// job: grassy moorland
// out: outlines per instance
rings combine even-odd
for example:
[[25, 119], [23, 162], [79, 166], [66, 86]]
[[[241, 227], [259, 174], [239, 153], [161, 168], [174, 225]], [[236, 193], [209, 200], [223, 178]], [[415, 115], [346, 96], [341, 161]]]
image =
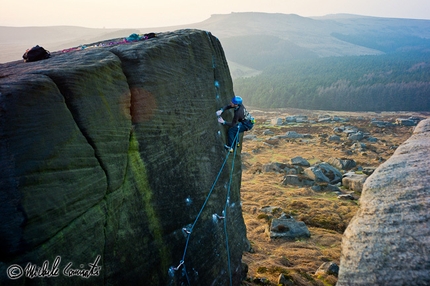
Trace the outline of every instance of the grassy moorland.
[[[396, 118], [407, 118], [411, 116], [426, 117], [430, 114], [401, 112], [379, 113], [368, 112], [356, 113], [298, 110], [291, 109], [263, 110], [249, 109], [257, 121], [254, 129], [244, 134], [258, 136], [253, 140], [244, 140], [242, 148], [242, 183], [241, 192], [243, 207], [243, 215], [247, 228], [247, 234], [252, 250], [243, 254], [243, 262], [249, 266], [248, 278], [242, 285], [278, 285], [278, 279], [281, 273], [289, 280], [290, 285], [335, 285], [337, 280], [336, 276], [323, 274], [315, 275], [316, 270], [325, 262], [331, 261], [339, 265], [342, 234], [359, 207], [359, 193], [352, 194], [358, 200], [339, 200], [336, 193], [328, 192], [315, 192], [309, 187], [284, 186], [281, 182], [285, 174], [272, 172], [262, 172], [262, 165], [272, 162], [289, 163], [291, 158], [300, 156], [308, 160], [311, 164], [327, 160], [331, 157], [354, 159], [359, 167], [376, 167], [391, 157], [397, 147], [411, 136], [413, 128], [404, 126], [378, 127], [370, 124], [372, 118], [383, 121], [394, 122]], [[311, 233], [310, 239], [299, 239], [292, 241], [281, 239], [270, 239], [267, 231], [272, 217], [278, 218], [283, 213], [289, 214], [297, 220], [305, 222]], [[376, 143], [362, 142], [366, 144], [366, 152], [351, 151], [353, 142], [348, 142], [345, 135], [341, 135], [341, 143], [332, 142], [319, 135], [324, 134], [333, 135], [333, 128], [342, 125], [354, 126], [378, 139]], [[311, 119], [317, 119], [319, 114], [330, 114], [345, 118], [349, 118], [349, 122], [323, 123], [305, 123], [277, 126], [270, 124], [270, 120], [296, 114], [305, 114]], [[285, 134], [288, 130], [303, 134], [310, 134], [313, 138], [269, 140], [272, 136]], [[275, 207], [275, 211], [268, 215], [261, 210], [266, 206]], [[263, 135], [264, 130], [271, 130], [275, 135]]]

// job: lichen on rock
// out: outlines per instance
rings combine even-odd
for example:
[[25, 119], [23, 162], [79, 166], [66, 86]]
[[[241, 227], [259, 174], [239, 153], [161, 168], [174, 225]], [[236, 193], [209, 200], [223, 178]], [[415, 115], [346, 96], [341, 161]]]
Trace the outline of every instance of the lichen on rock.
[[[84, 280], [91, 284], [129, 285], [144, 280], [150, 285], [163, 285], [189, 282], [194, 285], [228, 284], [231, 278], [236, 284], [241, 280], [241, 255], [247, 244], [240, 202], [240, 156], [236, 157], [226, 219], [230, 247], [227, 253], [224, 226], [212, 219], [213, 213], [221, 213], [225, 206], [232, 163], [231, 159], [222, 173], [189, 241], [184, 267], [171, 276], [169, 269], [178, 265], [183, 257], [186, 240], [181, 230], [195, 220], [224, 161], [225, 129], [217, 123], [215, 111], [229, 101], [233, 91], [231, 78], [221, 43], [211, 33], [198, 30], [181, 30], [161, 34], [144, 41], [63, 53], [53, 52], [50, 59], [32, 63], [13, 62], [0, 66], [0, 163], [2, 170], [0, 177], [0, 284], [8, 280], [6, 269], [13, 264], [26, 265], [29, 261], [40, 266], [46, 260], [52, 263], [56, 256], [61, 256], [60, 268], [69, 262], [86, 265], [100, 255], [101, 275]], [[52, 279], [62, 285], [75, 285], [76, 280], [60, 275]], [[43, 285], [44, 279], [32, 279], [33, 285]]]

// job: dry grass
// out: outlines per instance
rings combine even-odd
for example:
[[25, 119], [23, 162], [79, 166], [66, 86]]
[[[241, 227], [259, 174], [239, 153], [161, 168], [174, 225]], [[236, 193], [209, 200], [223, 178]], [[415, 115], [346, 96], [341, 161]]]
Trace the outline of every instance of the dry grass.
[[[396, 117], [423, 116], [422, 114], [370, 113], [337, 113], [338, 116], [351, 118], [349, 123], [326, 123], [310, 124], [306, 123], [284, 126], [274, 126], [267, 123], [272, 119], [297, 114], [305, 114], [312, 118], [316, 118], [318, 114], [332, 113], [298, 110], [275, 110], [263, 111], [251, 110], [257, 121], [253, 130], [246, 133], [256, 135], [258, 140], [243, 141], [242, 158], [243, 173], [241, 193], [243, 205], [243, 215], [247, 228], [247, 235], [253, 251], [244, 253], [243, 260], [249, 267], [248, 280], [243, 282], [244, 285], [277, 285], [278, 278], [281, 273], [294, 285], [335, 285], [337, 281], [336, 277], [329, 275], [314, 275], [315, 271], [325, 262], [332, 261], [339, 265], [342, 234], [351, 219], [358, 209], [358, 201], [342, 201], [337, 199], [337, 195], [327, 192], [315, 192], [308, 188], [285, 186], [281, 184], [284, 174], [276, 173], [262, 173], [262, 166], [271, 162], [290, 163], [291, 158], [300, 156], [313, 163], [327, 160], [332, 157], [354, 159], [358, 165], [376, 167], [390, 157], [395, 150], [394, 146], [398, 146], [411, 136], [412, 128], [399, 126], [382, 128], [370, 125], [370, 119], [375, 117], [379, 120], [394, 122]], [[297, 220], [305, 222], [311, 233], [311, 238], [292, 241], [280, 239], [270, 239], [267, 233], [267, 229], [272, 218], [277, 217], [283, 212], [292, 216]], [[333, 127], [342, 125], [355, 126], [379, 139], [376, 143], [365, 142], [367, 149], [366, 153], [356, 152], [348, 155], [347, 152], [352, 144], [343, 136], [340, 143], [333, 143], [318, 136], [322, 134], [333, 135]], [[313, 138], [289, 140], [284, 139], [270, 140], [274, 135], [262, 135], [264, 130], [271, 130], [277, 135], [282, 135], [289, 131], [295, 131], [301, 134], [311, 134]], [[277, 207], [272, 213], [266, 214], [260, 210], [266, 206]], [[254, 278], [260, 278], [259, 282]]]

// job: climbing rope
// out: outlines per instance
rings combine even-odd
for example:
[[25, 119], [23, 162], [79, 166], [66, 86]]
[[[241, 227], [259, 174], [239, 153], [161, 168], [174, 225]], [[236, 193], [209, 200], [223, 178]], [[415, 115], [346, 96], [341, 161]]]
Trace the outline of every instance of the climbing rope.
[[[189, 286], [190, 284], [190, 280], [187, 273], [186, 269], [185, 260], [191, 236], [193, 232], [195, 226], [208, 202], [211, 195], [217, 183], [222, 172], [231, 153], [232, 152], [227, 152], [227, 154], [222, 165], [210, 190], [202, 206], [193, 223], [190, 228], [182, 228], [183, 232], [187, 235], [186, 241], [182, 258], [178, 266], [176, 267], [170, 267], [169, 272], [173, 277], [175, 271], [178, 271], [183, 266], [183, 272], [186, 278]], [[228, 268], [230, 283], [232, 286], [231, 260], [228, 240], [227, 223], [227, 207], [229, 206], [231, 186], [234, 168], [234, 163], [237, 152], [237, 148], [234, 148], [233, 159], [229, 182], [227, 192], [226, 200], [223, 212], [224, 216], [220, 216], [217, 214], [213, 215], [220, 219], [224, 219], [224, 229], [226, 240], [226, 248], [228, 264]], [[238, 130], [233, 142], [235, 142], [239, 135], [239, 127]]]
[[[178, 267], [170, 267], [169, 272], [170, 276], [174, 276], [174, 272], [182, 268], [182, 272], [190, 286], [190, 280], [187, 273], [185, 261], [188, 248], [190, 241], [191, 236], [196, 225], [211, 196], [223, 170], [229, 157], [232, 152], [227, 152], [227, 154], [222, 165], [210, 190], [204, 202], [193, 223], [190, 228], [184, 227], [182, 230], [187, 237], [182, 258], [179, 263]], [[223, 215], [214, 214], [213, 217], [219, 219], [219, 220], [224, 219], [224, 230], [226, 242], [226, 247], [228, 270], [229, 275], [230, 285], [232, 285], [232, 280], [231, 261], [229, 245], [227, 226], [227, 212], [230, 201], [230, 197], [231, 187], [234, 169], [234, 163], [236, 156], [237, 152], [237, 148], [238, 147], [234, 148], [233, 159], [229, 180], [227, 191], [226, 199], [223, 211]], [[220, 85], [216, 77], [216, 59], [214, 54], [216, 54], [213, 49], [212, 42], [211, 38], [208, 32], [206, 31], [211, 48], [214, 53], [212, 56], [212, 66], [214, 73], [214, 83], [216, 99], [218, 101], [220, 100], [219, 91]], [[239, 137], [240, 130], [238, 124], [238, 129], [235, 137], [233, 142], [237, 142]], [[237, 143], [233, 144], [237, 146]]]
[[[227, 217], [227, 208], [229, 204], [230, 198], [230, 194], [232, 181], [234, 168], [234, 164], [237, 151], [237, 147], [235, 148], [234, 149], [234, 154], [233, 158], [229, 184], [228, 183], [228, 188], [224, 212], [225, 217]], [[232, 285], [231, 261], [230, 256], [228, 238], [227, 223], [227, 219], [224, 219], [224, 230], [226, 238], [226, 248], [228, 263], [229, 276], [230, 280], [230, 285]], [[238, 130], [236, 135], [233, 141], [236, 146], [237, 146], [236, 140], [239, 141], [239, 137], [238, 139], [240, 129], [238, 124]]]

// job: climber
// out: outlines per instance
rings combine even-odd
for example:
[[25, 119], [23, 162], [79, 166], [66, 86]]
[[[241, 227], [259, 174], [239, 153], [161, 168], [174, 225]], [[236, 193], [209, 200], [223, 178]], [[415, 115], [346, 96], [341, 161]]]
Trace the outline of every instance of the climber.
[[[224, 146], [228, 151], [233, 152], [234, 145], [239, 146], [239, 138], [237, 134], [238, 132], [241, 133], [245, 131], [248, 131], [252, 129], [255, 122], [255, 119], [251, 116], [242, 103], [242, 98], [239, 96], [234, 96], [229, 104], [217, 111], [216, 114], [218, 117], [218, 122], [222, 124], [230, 127], [228, 131], [228, 144]], [[223, 112], [234, 107], [234, 114], [232, 122], [227, 122], [220, 116]], [[237, 135], [237, 144], [235, 144], [235, 139]]]

